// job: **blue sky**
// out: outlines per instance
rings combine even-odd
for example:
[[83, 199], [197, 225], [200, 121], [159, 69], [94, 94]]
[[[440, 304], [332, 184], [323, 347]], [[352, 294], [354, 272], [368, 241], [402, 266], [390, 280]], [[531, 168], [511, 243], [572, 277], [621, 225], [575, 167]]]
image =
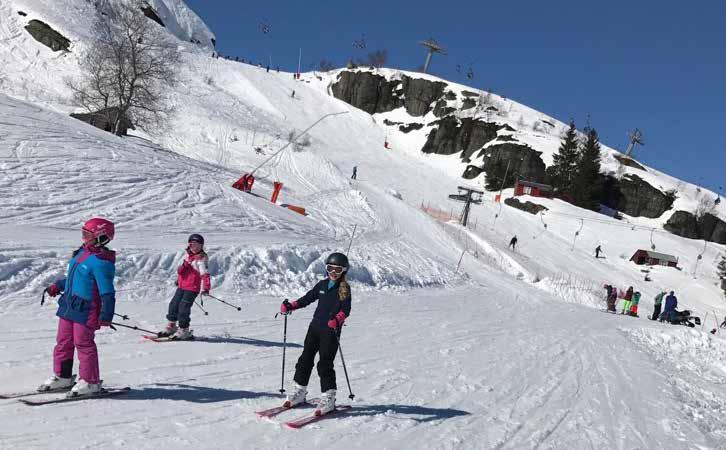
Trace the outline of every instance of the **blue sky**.
[[[726, 31], [726, 2], [640, 1], [611, 0], [603, 2], [521, 0], [516, 2], [451, 1], [273, 1], [261, 2], [185, 0], [215, 32], [220, 53], [266, 63], [271, 56], [273, 65], [292, 72], [297, 67], [298, 49], [302, 47], [304, 71], [324, 58], [342, 66], [349, 57], [360, 58], [377, 49], [388, 50], [388, 67], [414, 70], [423, 63], [425, 54], [416, 42], [432, 36], [447, 49], [448, 56], [435, 56], [430, 72], [443, 78], [499, 93], [564, 121], [574, 118], [579, 128], [585, 126], [588, 116], [605, 144], [623, 151], [628, 143], [626, 133], [636, 127], [642, 129], [646, 146], [638, 149], [635, 157], [654, 168], [717, 191], [722, 185], [726, 194]], [[472, 66], [474, 77], [471, 81], [457, 71], [457, 65]], [[364, 35], [367, 48], [361, 51], [352, 45]], [[260, 23], [269, 24], [269, 33], [260, 32]]]

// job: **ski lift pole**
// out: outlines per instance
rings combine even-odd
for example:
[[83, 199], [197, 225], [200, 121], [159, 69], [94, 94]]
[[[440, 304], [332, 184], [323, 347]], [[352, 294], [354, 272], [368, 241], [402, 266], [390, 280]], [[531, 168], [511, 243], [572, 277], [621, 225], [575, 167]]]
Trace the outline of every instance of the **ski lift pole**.
[[340, 115], [349, 113], [347, 110], [342, 112], [334, 113], [330, 113], [323, 116], [303, 131], [288, 142], [283, 147], [273, 154], [254, 169], [249, 173], [252, 175], [271, 160], [305, 134], [319, 123], [328, 117], [333, 116]]

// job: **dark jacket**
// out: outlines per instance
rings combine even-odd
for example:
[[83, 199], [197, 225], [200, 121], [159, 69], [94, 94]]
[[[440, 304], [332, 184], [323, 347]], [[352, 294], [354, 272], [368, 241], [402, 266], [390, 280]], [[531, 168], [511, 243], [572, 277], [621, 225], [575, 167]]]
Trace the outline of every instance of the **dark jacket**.
[[338, 291], [339, 283], [337, 282], [328, 290], [328, 278], [320, 281], [309, 291], [297, 301], [299, 307], [305, 307], [318, 300], [318, 302], [311, 324], [322, 327], [326, 327], [329, 320], [340, 311], [344, 312], [346, 318], [349, 316], [351, 308], [351, 298], [350, 294], [344, 301], [339, 300]]
[[665, 306], [664, 311], [675, 311], [677, 307], [677, 298], [673, 295], [668, 295], [665, 300]]

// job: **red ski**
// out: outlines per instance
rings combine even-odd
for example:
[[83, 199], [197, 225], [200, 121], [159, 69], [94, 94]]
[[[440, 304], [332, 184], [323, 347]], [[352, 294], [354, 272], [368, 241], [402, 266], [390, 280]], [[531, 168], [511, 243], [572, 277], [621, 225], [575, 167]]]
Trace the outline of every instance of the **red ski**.
[[338, 416], [352, 409], [352, 405], [340, 405], [336, 406], [335, 410], [323, 415], [317, 415], [317, 409], [313, 414], [304, 416], [294, 420], [285, 423], [285, 425], [291, 428], [297, 429], [326, 418], [333, 416]]
[[319, 398], [313, 398], [309, 399], [304, 403], [293, 406], [279, 406], [268, 409], [254, 412], [259, 416], [262, 417], [273, 417], [285, 411], [303, 406], [309, 407], [313, 407], [319, 402]]

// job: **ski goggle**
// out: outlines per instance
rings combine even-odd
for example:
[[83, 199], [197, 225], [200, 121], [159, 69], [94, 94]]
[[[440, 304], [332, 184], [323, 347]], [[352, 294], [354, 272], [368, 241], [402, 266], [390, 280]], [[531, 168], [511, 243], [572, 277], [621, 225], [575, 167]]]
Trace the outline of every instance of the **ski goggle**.
[[95, 234], [90, 231], [83, 228], [82, 231], [82, 238], [83, 242], [89, 242], [94, 240], [95, 239], [94, 235]]
[[326, 271], [329, 273], [340, 274], [344, 271], [344, 267], [335, 265], [331, 265], [329, 264], [327, 265], [326, 266]]

